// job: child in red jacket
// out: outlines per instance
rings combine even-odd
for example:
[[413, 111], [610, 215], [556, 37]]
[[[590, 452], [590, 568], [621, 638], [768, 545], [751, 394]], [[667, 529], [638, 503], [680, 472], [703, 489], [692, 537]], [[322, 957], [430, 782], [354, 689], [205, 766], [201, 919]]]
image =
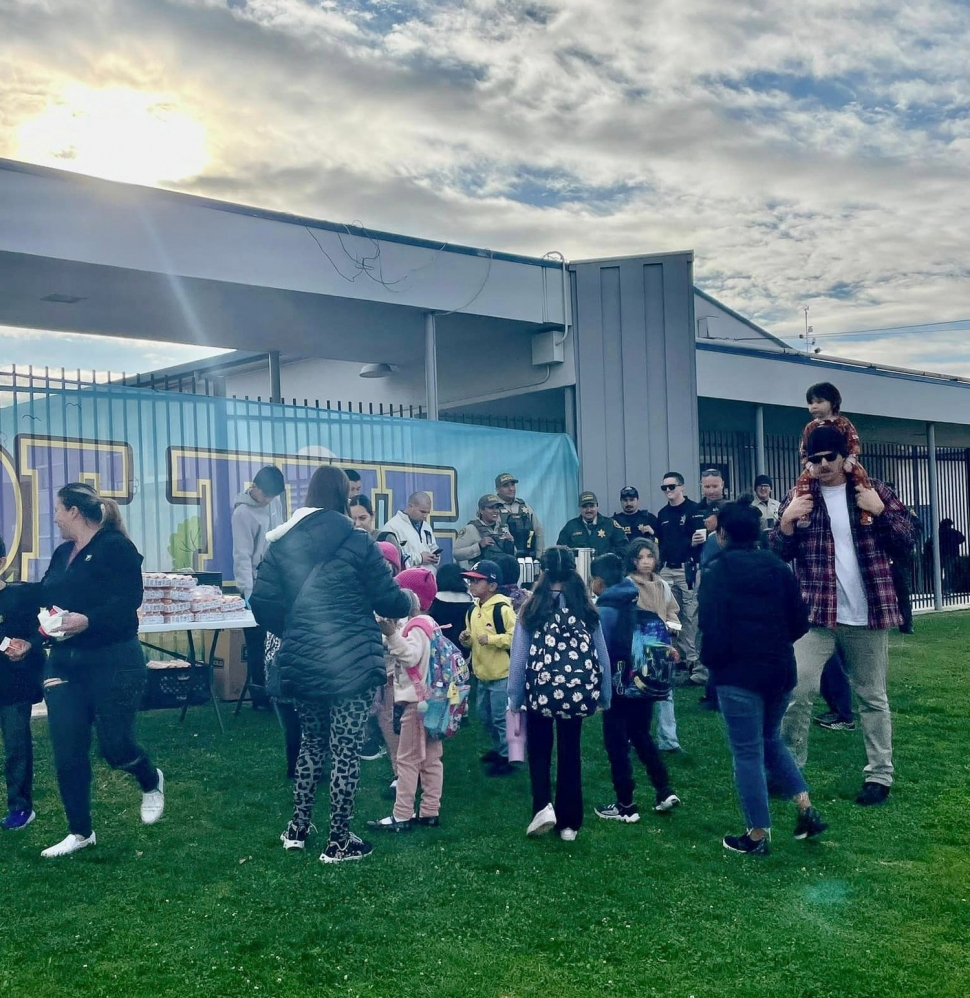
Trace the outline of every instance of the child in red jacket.
[[[866, 471], [859, 462], [861, 444], [858, 432], [849, 419], [841, 414], [842, 395], [832, 383], [823, 382], [811, 386], [806, 393], [806, 399], [812, 418], [803, 431], [800, 454], [804, 469], [795, 484], [796, 496], [810, 495], [810, 484], [815, 475], [806, 450], [808, 439], [812, 432], [820, 426], [830, 426], [838, 431], [844, 438], [846, 455], [844, 469], [854, 485], [867, 489], [871, 487]], [[870, 526], [874, 520], [871, 514], [863, 510], [860, 519], [861, 526]], [[798, 527], [808, 527], [809, 517], [798, 521]]]

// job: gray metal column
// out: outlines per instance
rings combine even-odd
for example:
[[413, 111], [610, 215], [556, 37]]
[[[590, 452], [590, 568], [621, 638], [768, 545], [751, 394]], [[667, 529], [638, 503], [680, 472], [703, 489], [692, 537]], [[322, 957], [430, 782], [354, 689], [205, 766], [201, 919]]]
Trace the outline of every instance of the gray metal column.
[[427, 419], [432, 420], [438, 420], [438, 385], [435, 314], [430, 312], [425, 314], [425, 374]]
[[933, 588], [935, 609], [940, 610], [943, 606], [942, 567], [941, 563], [939, 529], [940, 519], [939, 486], [934, 423], [927, 423], [927, 430], [929, 497], [933, 562]]
[[679, 471], [693, 484], [699, 471], [699, 445], [691, 252], [641, 257], [579, 261], [569, 264], [575, 276], [575, 307], [573, 325], [577, 383], [576, 390], [577, 446], [581, 464], [581, 489], [591, 489], [612, 504], [624, 485], [635, 484], [653, 509], [663, 501], [657, 488], [665, 471]]
[[766, 461], [765, 444], [764, 421], [764, 412], [763, 405], [757, 404], [755, 408], [755, 428], [756, 450], [756, 475], [762, 475], [766, 474]]
[[268, 356], [270, 383], [270, 402], [281, 403], [282, 401], [280, 364], [280, 351], [269, 351]]

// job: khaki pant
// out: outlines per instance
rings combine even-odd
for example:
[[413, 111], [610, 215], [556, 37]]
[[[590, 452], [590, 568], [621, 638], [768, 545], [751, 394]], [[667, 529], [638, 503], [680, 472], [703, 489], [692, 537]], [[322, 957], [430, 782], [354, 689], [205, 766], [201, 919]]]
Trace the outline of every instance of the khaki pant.
[[427, 738], [422, 714], [418, 713], [416, 704], [408, 703], [401, 720], [401, 733], [397, 751], [397, 788], [393, 816], [399, 821], [407, 821], [413, 816], [415, 799], [419, 782], [421, 787], [420, 817], [431, 817], [439, 814], [443, 783], [442, 740]]
[[682, 628], [678, 634], [672, 635], [674, 644], [690, 674], [700, 682], [707, 681], [707, 669], [698, 662], [697, 639], [697, 619], [698, 613], [696, 584], [692, 589], [688, 587], [686, 574], [684, 568], [674, 569], [664, 567], [659, 574], [669, 585], [680, 609], [680, 621]]
[[805, 766], [808, 754], [808, 737], [814, 700], [819, 693], [821, 672], [838, 645], [842, 654], [847, 677], [858, 702], [859, 715], [868, 763], [864, 769], [865, 781], [890, 786], [893, 781], [891, 714], [886, 689], [888, 658], [888, 631], [837, 624], [835, 630], [813, 626], [794, 646], [797, 670], [797, 683], [782, 725], [783, 736], [799, 767]]

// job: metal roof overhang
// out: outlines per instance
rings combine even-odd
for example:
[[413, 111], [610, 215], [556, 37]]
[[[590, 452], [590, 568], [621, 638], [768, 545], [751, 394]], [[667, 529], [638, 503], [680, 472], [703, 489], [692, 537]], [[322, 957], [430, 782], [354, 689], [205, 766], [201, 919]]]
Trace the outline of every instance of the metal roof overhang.
[[376, 232], [165, 191], [106, 181], [0, 159], [0, 324], [257, 351], [273, 350], [320, 358], [401, 363], [423, 353], [425, 314], [437, 313], [440, 343], [450, 336], [562, 328], [567, 307], [562, 290], [563, 271], [560, 263]]

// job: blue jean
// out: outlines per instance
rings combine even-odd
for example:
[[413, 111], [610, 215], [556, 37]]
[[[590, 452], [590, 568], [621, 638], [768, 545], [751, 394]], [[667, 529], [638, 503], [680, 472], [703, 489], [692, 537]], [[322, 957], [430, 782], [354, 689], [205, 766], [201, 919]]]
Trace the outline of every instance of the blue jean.
[[719, 702], [726, 727], [734, 764], [734, 775], [741, 806], [748, 828], [771, 828], [766, 772], [784, 796], [793, 797], [808, 790], [808, 786], [781, 737], [781, 723], [788, 705], [789, 693], [767, 699], [753, 691], [738, 687], [723, 685], [718, 687]]
[[0, 706], [0, 726], [5, 752], [5, 771], [8, 809], [12, 811], [32, 811], [33, 771], [33, 752], [31, 730], [31, 705], [28, 701]]
[[493, 750], [504, 758], [508, 758], [508, 748], [506, 734], [506, 712], [508, 704], [508, 677], [489, 681], [478, 679], [476, 708], [478, 716], [489, 733], [491, 738]]
[[662, 751], [673, 751], [681, 748], [678, 738], [674, 708], [673, 690], [671, 690], [666, 699], [657, 702], [657, 733], [656, 740], [657, 748]]

